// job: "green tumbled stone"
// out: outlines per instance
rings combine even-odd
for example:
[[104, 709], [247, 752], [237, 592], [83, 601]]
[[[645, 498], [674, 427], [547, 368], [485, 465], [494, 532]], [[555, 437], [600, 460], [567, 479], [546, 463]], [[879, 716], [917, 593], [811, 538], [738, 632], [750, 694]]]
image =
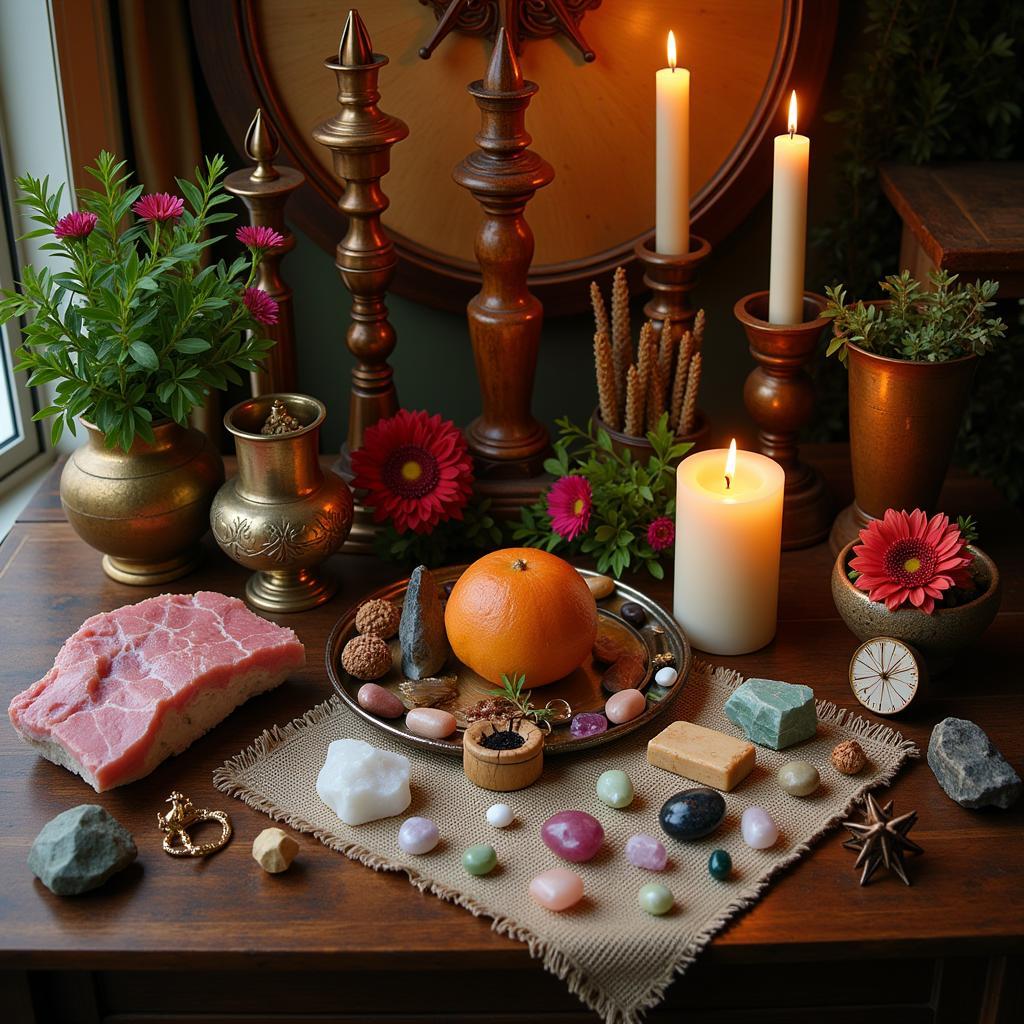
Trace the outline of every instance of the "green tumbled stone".
[[711, 855], [708, 862], [708, 869], [711, 876], [718, 880], [723, 880], [729, 877], [732, 870], [732, 864], [731, 857], [727, 851], [719, 849], [714, 851]]
[[767, 679], [751, 679], [739, 686], [725, 703], [724, 710], [729, 720], [742, 729], [751, 742], [774, 749], [779, 750], [813, 737], [816, 733], [817, 719], [813, 691], [808, 686]]
[[497, 865], [497, 854], [493, 847], [487, 844], [477, 844], [466, 849], [462, 858], [463, 865], [467, 872], [476, 876], [488, 875]]
[[802, 797], [810, 795], [817, 790], [820, 783], [820, 776], [818, 770], [810, 763], [801, 759], [784, 764], [777, 772], [777, 780], [780, 787], [787, 793], [793, 796]]
[[596, 793], [599, 799], [608, 806], [621, 809], [627, 807], [633, 802], [635, 794], [633, 785], [628, 775], [623, 770], [607, 770], [599, 778], [596, 785]]
[[641, 909], [652, 916], [660, 916], [669, 912], [673, 906], [674, 898], [671, 892], [665, 885], [658, 883], [647, 883], [638, 892], [638, 903]]

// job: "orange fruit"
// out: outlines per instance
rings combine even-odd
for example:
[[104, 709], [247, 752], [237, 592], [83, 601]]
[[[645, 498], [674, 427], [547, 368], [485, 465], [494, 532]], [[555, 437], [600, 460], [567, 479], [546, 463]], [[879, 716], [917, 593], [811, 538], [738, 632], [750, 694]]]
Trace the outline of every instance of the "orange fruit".
[[508, 548], [487, 554], [468, 567], [453, 587], [445, 609], [445, 625], [452, 650], [463, 663], [485, 679], [500, 685], [502, 674], [525, 675], [527, 689], [551, 683], [571, 673], [589, 657], [597, 632], [597, 604], [583, 577], [563, 559], [542, 550], [527, 548]]

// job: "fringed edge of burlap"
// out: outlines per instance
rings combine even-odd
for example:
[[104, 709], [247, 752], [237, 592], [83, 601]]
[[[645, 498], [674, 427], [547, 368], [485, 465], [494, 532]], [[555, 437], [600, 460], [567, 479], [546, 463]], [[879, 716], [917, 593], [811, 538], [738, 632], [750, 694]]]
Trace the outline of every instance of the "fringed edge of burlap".
[[[491, 917], [493, 931], [526, 944], [531, 958], [541, 960], [544, 968], [564, 982], [571, 992], [608, 1024], [639, 1024], [645, 1013], [661, 1003], [670, 984], [693, 964], [705, 946], [737, 916], [755, 904], [776, 877], [792, 865], [847, 816], [868, 791], [890, 783], [908, 759], [921, 757], [916, 744], [885, 723], [873, 723], [826, 700], [815, 700], [819, 722], [844, 727], [857, 738], [875, 741], [895, 748], [899, 755], [895, 763], [856, 792], [844, 808], [762, 877], [743, 890], [708, 926], [692, 937], [663, 976], [654, 983], [639, 1004], [625, 1008], [587, 978], [570, 958], [509, 918], [444, 885], [316, 826], [281, 809], [251, 788], [241, 775], [308, 727], [316, 726], [344, 707], [335, 695], [292, 722], [266, 730], [247, 748], [215, 770], [213, 780], [216, 788], [298, 831], [312, 835], [324, 845], [377, 871], [404, 872], [413, 886], [466, 909], [475, 916]], [[709, 671], [713, 680], [734, 688], [745, 680], [741, 673], [696, 659], [693, 671]]]

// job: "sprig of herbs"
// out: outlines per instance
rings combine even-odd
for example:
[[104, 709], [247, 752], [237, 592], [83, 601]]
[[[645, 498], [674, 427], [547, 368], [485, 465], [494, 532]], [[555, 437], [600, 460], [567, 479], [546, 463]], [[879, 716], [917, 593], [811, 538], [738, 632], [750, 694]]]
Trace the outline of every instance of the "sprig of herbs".
[[507, 674], [502, 674], [502, 687], [488, 692], [490, 696], [502, 697], [515, 706], [520, 717], [532, 720], [539, 724], [552, 719], [556, 714], [555, 710], [547, 707], [539, 708], [534, 706], [530, 699], [532, 690], [524, 692], [526, 678], [524, 674], [516, 675], [511, 677]]

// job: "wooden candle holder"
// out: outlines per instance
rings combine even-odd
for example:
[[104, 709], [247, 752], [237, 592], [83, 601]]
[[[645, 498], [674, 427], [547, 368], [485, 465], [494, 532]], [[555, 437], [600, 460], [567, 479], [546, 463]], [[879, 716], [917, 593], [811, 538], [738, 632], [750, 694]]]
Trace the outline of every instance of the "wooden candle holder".
[[783, 549], [806, 547], [823, 540], [828, 534], [832, 519], [832, 502], [818, 471], [799, 460], [798, 439], [800, 431], [812, 417], [815, 388], [806, 367], [815, 352], [822, 332], [830, 321], [820, 316], [826, 305], [825, 298], [814, 293], [804, 292], [804, 322], [793, 325], [776, 325], [768, 322], [768, 291], [746, 295], [735, 304], [734, 315], [744, 328], [750, 344], [750, 352], [759, 365], [748, 376], [744, 390], [744, 399], [748, 411], [758, 426], [758, 450], [781, 464], [786, 476], [783, 519]]
[[644, 308], [644, 314], [660, 330], [666, 320], [682, 325], [683, 331], [692, 327], [696, 312], [690, 298], [700, 268], [711, 254], [712, 248], [709, 242], [699, 236], [690, 234], [690, 253], [679, 255], [660, 254], [653, 250], [653, 238], [639, 241], [634, 248], [635, 255], [645, 266], [643, 281], [652, 294]]
[[[528, 148], [531, 139], [525, 128], [525, 112], [538, 86], [524, 79], [505, 28], [500, 29], [485, 76], [467, 87], [481, 109], [482, 125], [476, 139], [479, 148], [464, 159], [454, 170], [454, 179], [479, 201], [485, 213], [476, 238], [476, 252], [482, 274], [481, 290], [468, 303], [468, 320], [482, 400], [482, 413], [466, 430], [467, 442], [476, 459], [481, 491], [488, 491], [487, 481], [520, 481], [539, 476], [548, 442], [547, 430], [531, 415], [531, 402], [543, 315], [542, 305], [527, 289], [527, 276], [534, 252], [534, 239], [523, 212], [537, 189], [551, 182], [555, 174], [549, 164]], [[530, 500], [529, 487], [518, 498]]]
[[278, 323], [266, 326], [261, 330], [276, 342], [261, 368], [250, 373], [253, 397], [268, 393], [296, 391], [297, 377], [292, 290], [280, 276], [281, 260], [295, 248], [295, 238], [285, 225], [284, 212], [288, 199], [305, 181], [304, 175], [291, 167], [276, 167], [273, 162], [279, 153], [279, 142], [276, 132], [258, 108], [246, 134], [243, 151], [257, 165], [250, 170], [243, 169], [231, 173], [225, 180], [226, 189], [242, 199], [248, 209], [252, 225], [272, 228], [283, 236], [285, 242], [265, 253], [258, 270], [255, 285], [267, 292], [278, 302]]

